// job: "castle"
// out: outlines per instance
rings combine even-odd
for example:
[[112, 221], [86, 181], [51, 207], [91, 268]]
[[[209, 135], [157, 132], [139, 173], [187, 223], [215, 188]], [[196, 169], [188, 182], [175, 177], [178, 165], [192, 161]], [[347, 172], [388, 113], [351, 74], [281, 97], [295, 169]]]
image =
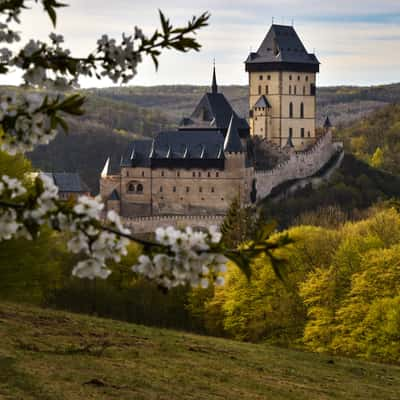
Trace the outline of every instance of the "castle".
[[[134, 140], [122, 156], [118, 173], [110, 174], [110, 159], [107, 160], [101, 175], [100, 192], [108, 210], [113, 209], [128, 221], [152, 219], [166, 220], [180, 216], [202, 219], [225, 214], [233, 198], [238, 197], [243, 204], [254, 203], [268, 195], [273, 188], [286, 181], [311, 176], [320, 170], [338, 150], [338, 146], [332, 142], [329, 119], [325, 125], [324, 134], [316, 136], [316, 75], [319, 71], [319, 62], [315, 55], [307, 52], [296, 32], [292, 26], [272, 25], [257, 52], [251, 52], [245, 62], [245, 68], [249, 75], [249, 111], [248, 120], [238, 116], [223, 94], [219, 92], [214, 66], [211, 90], [202, 97], [190, 116], [183, 118], [177, 130], [160, 132], [154, 139]], [[253, 137], [261, 138], [263, 145], [271, 149], [281, 156], [278, 165], [268, 170], [258, 170], [254, 153]]]

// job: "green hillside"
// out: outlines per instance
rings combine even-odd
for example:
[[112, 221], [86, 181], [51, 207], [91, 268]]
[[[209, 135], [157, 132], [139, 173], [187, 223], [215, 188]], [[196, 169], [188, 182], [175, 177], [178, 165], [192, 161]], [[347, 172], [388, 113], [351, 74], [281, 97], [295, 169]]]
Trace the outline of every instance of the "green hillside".
[[390, 104], [381, 109], [345, 128], [338, 130], [337, 136], [344, 141], [347, 150], [363, 160], [374, 166], [378, 167], [395, 174], [400, 175], [400, 104]]
[[400, 388], [400, 367], [364, 362], [272, 347], [192, 335], [175, 331], [162, 330], [108, 320], [40, 309], [29, 306], [1, 303], [0, 308], [0, 399], [44, 400], [107, 399], [115, 398], [121, 400], [180, 399], [245, 399], [282, 400], [343, 399], [348, 400], [364, 398], [386, 400], [397, 399]]

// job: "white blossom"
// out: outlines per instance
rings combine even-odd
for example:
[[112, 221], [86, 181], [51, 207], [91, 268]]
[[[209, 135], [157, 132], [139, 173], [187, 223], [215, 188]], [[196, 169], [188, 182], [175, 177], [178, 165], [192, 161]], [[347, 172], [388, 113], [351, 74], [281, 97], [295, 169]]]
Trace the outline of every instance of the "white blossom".
[[0, 210], [0, 240], [7, 240], [12, 238], [17, 232], [21, 228], [21, 224], [17, 222], [17, 215], [15, 211], [11, 209]]
[[89, 260], [80, 261], [74, 268], [72, 272], [73, 276], [80, 278], [87, 278], [92, 280], [96, 278], [107, 279], [111, 272], [105, 265], [98, 261], [94, 259], [87, 259]]
[[132, 267], [133, 271], [155, 281], [161, 285], [169, 288], [181, 285], [189, 284], [194, 287], [200, 286], [204, 288], [208, 287], [211, 276], [216, 276], [216, 284], [220, 285], [223, 281], [218, 274], [226, 271], [226, 265], [227, 259], [221, 255], [209, 252], [211, 242], [216, 244], [216, 238], [219, 237], [217, 230], [213, 227], [206, 232], [196, 231], [189, 227], [182, 231], [174, 228], [170, 226], [166, 228], [158, 227], [155, 233], [156, 241], [161, 245], [167, 247], [166, 254], [157, 254], [152, 258], [146, 255], [140, 256], [137, 264]]

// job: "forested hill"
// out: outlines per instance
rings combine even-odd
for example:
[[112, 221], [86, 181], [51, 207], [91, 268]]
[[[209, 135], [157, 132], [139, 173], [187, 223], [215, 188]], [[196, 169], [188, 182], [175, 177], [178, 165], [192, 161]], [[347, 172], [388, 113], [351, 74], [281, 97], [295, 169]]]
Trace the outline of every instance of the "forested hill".
[[[190, 114], [194, 107], [208, 87], [202, 86], [165, 86], [143, 87], [133, 86], [131, 87], [81, 90], [87, 96], [86, 115], [69, 120], [70, 132], [68, 136], [61, 134], [50, 145], [39, 148], [29, 155], [35, 167], [51, 171], [79, 171], [94, 193], [98, 190], [99, 173], [107, 157], [111, 155], [116, 162], [132, 138], [153, 135], [163, 129], [174, 127], [182, 116]], [[319, 88], [318, 93], [318, 118], [321, 125], [325, 115], [329, 115], [334, 124], [349, 123], [375, 110], [400, 99], [400, 84], [394, 84], [367, 88], [351, 87]], [[247, 115], [247, 86], [223, 86], [219, 88], [222, 90], [240, 115]], [[17, 90], [9, 87], [2, 89]]]
[[337, 136], [343, 140], [348, 151], [356, 155], [358, 158], [367, 162], [373, 166], [381, 168], [394, 174], [400, 175], [400, 104], [390, 104], [378, 110], [366, 117], [344, 128], [337, 131]]
[[[349, 123], [389, 103], [399, 102], [400, 98], [400, 84], [392, 84], [368, 87], [343, 86], [331, 87], [320, 87], [317, 92], [318, 112], [318, 124], [322, 126], [325, 116], [329, 115], [333, 123], [337, 125]], [[210, 88], [206, 86], [171, 85], [169, 86], [154, 86], [148, 87], [134, 86], [119, 88], [91, 89], [87, 92], [101, 97], [120, 101], [146, 108], [157, 109], [171, 118], [175, 122], [179, 121], [182, 116], [190, 114], [199, 99]], [[224, 93], [238, 113], [244, 116], [248, 114], [248, 86], [233, 85], [231, 86], [220, 86], [219, 89]]]
[[33, 163], [34, 167], [49, 171], [61, 172], [65, 171], [72, 172], [79, 172], [92, 191], [97, 193], [98, 187], [99, 175], [107, 157], [110, 156], [114, 162], [118, 161], [123, 151], [132, 139], [147, 136], [151, 136], [163, 129], [171, 128], [173, 124], [169, 118], [157, 109], [142, 108], [137, 105], [89, 94], [85, 106], [86, 113], [82, 116], [77, 118], [68, 118], [69, 134], [59, 133], [55, 140], [48, 145], [38, 147], [29, 156]]

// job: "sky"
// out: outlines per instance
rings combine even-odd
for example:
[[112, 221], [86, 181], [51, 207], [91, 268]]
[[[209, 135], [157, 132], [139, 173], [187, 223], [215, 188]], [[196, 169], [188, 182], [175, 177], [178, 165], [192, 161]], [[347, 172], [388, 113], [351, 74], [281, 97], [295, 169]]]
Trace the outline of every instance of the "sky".
[[[157, 72], [150, 60], [145, 60], [138, 69], [138, 74], [130, 84], [135, 85], [189, 84], [204, 85], [210, 84], [213, 58], [216, 63], [218, 83], [224, 85], [247, 84], [248, 80], [244, 67], [244, 61], [251, 50], [256, 51], [269, 29], [273, 18], [275, 23], [292, 25], [292, 20], [296, 30], [308, 51], [315, 52], [321, 63], [321, 69], [317, 80], [320, 86], [343, 85], [372, 85], [400, 82], [400, 0], [241, 0], [197, 0], [192, 2], [181, 0], [157, 1], [111, 0], [64, 0], [70, 7], [59, 10], [59, 21], [55, 30], [39, 7], [32, 2], [32, 9], [23, 12], [20, 29], [23, 39], [35, 38], [43, 40], [52, 32], [62, 33], [73, 54], [83, 56], [94, 50], [97, 39], [104, 33], [120, 39], [122, 32], [131, 33], [136, 24], [146, 33], [152, 33], [159, 22], [157, 9], [161, 9], [174, 25], [184, 24], [192, 16], [207, 11], [211, 13], [210, 25], [199, 32], [197, 36], [202, 48], [200, 52], [180, 53], [168, 50], [160, 57], [160, 66]], [[80, 82], [83, 87], [103, 87], [113, 85], [108, 79], [96, 80], [87, 79]], [[0, 80], [1, 84], [15, 84], [19, 82], [18, 73]]]

